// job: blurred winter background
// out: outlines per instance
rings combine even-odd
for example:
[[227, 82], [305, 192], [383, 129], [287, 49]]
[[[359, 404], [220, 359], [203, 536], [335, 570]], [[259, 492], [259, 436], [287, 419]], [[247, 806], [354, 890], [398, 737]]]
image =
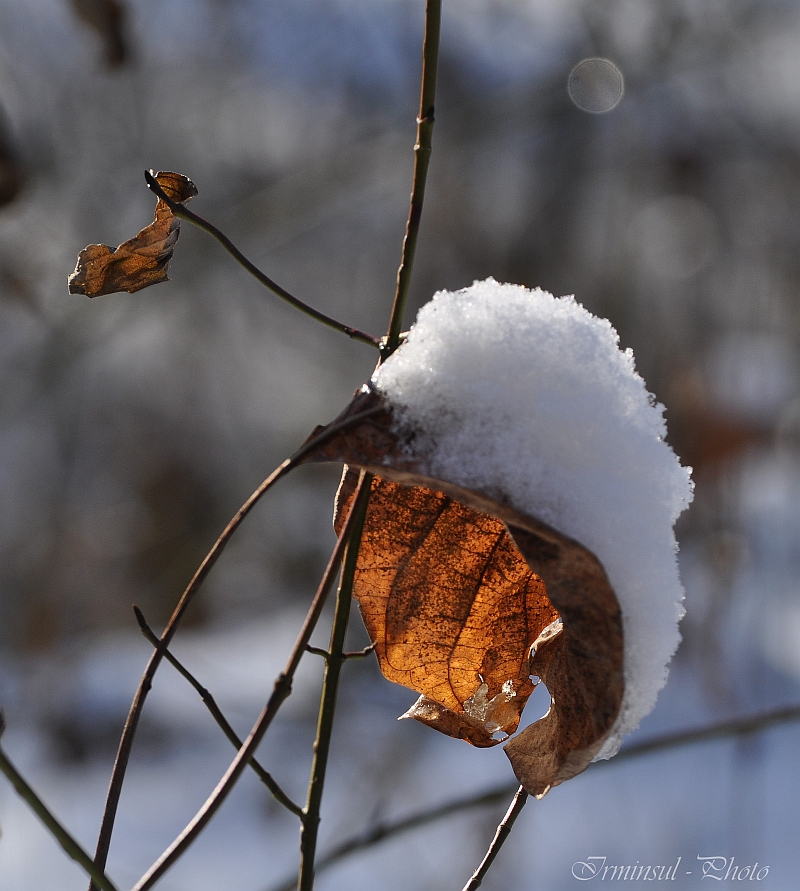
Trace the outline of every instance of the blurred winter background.
[[[65, 285], [78, 251], [91, 241], [119, 244], [153, 218], [142, 169], [176, 170], [191, 176], [201, 191], [194, 203], [277, 281], [329, 314], [379, 335], [386, 327], [407, 208], [418, 89], [423, 0], [0, 0], [0, 699], [9, 725], [3, 745], [66, 825], [92, 850], [118, 733], [150, 645], [136, 632], [132, 603], [159, 629], [193, 569], [239, 503], [316, 425], [332, 418], [371, 371], [373, 352], [300, 316], [263, 290], [203, 234], [184, 225], [169, 283], [131, 296], [69, 297]], [[433, 161], [413, 291], [413, 311], [438, 288], [456, 289], [486, 276], [575, 295], [591, 310], [610, 318], [667, 413], [673, 446], [696, 473], [697, 500], [678, 528], [688, 610], [670, 680], [639, 738], [800, 700], [800, 4], [793, 0], [446, 0]], [[700, 879], [695, 857], [717, 855], [770, 868], [765, 887], [796, 888], [800, 727], [790, 725], [758, 735], [595, 768], [528, 807], [483, 887], [572, 889], [572, 863], [597, 855], [622, 864], [684, 863], [674, 887], [694, 887]], [[333, 541], [330, 518], [337, 468], [298, 471], [257, 509], [211, 577], [174, 646], [244, 733], [248, 730], [285, 658]], [[383, 819], [512, 780], [502, 751], [479, 751], [396, 718], [415, 696], [380, 679], [372, 660], [347, 665], [323, 814], [322, 849]], [[193, 692], [165, 665], [156, 680], [128, 777], [108, 870], [123, 888], [132, 885], [205, 799], [233, 753]], [[296, 868], [296, 822], [247, 776], [203, 838], [158, 886], [168, 891], [270, 888]], [[455, 817], [355, 855], [319, 877], [319, 889], [459, 889], [481, 859], [503, 805]], [[0, 889], [7, 891], [84, 889], [86, 881], [2, 779], [0, 786]], [[320, 668], [310, 656], [293, 697], [260, 754], [293, 796], [304, 798]], [[354, 621], [352, 646], [365, 643]]]

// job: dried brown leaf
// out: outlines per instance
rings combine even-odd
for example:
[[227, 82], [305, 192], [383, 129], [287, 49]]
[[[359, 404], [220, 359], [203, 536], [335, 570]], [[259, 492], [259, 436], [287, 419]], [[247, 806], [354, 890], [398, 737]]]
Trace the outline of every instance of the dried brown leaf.
[[[146, 287], [168, 280], [168, 268], [180, 230], [180, 221], [165, 203], [158, 199], [153, 223], [141, 230], [138, 234], [115, 249], [103, 244], [91, 244], [80, 252], [75, 270], [69, 278], [69, 293], [94, 297], [122, 291], [133, 293]], [[188, 177], [173, 172], [160, 172], [154, 175], [160, 187], [174, 202], [185, 203], [197, 194], [197, 189]]]
[[518, 728], [520, 714], [534, 687], [529, 676], [529, 649], [544, 628], [559, 617], [546, 596], [542, 581], [533, 573], [498, 520], [474, 510], [440, 492], [423, 487], [408, 487], [376, 476], [372, 489], [353, 590], [385, 677], [423, 695], [407, 715], [478, 746], [493, 746]]
[[[623, 640], [619, 606], [601, 564], [587, 549], [541, 522], [485, 494], [430, 477], [408, 442], [398, 442], [390, 409], [374, 394], [362, 391], [338, 420], [377, 406], [383, 410], [326, 442], [309, 460], [339, 460], [375, 473], [353, 590], [385, 676], [422, 694], [407, 715], [447, 734], [484, 747], [499, 743], [498, 735], [516, 732], [521, 711], [534, 686], [531, 675], [544, 681], [553, 699], [549, 713], [504, 746], [519, 781], [534, 795], [543, 795], [549, 788], [582, 771], [601, 748], [619, 712], [623, 691]], [[352, 495], [354, 473], [346, 474], [337, 499], [337, 523]]]

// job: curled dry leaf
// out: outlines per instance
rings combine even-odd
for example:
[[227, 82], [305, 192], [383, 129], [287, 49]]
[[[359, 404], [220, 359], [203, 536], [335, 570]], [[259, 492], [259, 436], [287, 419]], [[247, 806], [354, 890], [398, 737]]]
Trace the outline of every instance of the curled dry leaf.
[[[623, 697], [623, 638], [619, 605], [601, 564], [587, 549], [541, 522], [480, 491], [469, 490], [429, 476], [407, 442], [397, 441], [391, 408], [375, 392], [362, 390], [337, 421], [378, 406], [381, 410], [328, 441], [307, 459], [313, 461], [339, 461], [375, 473], [353, 590], [385, 676], [422, 694], [406, 716], [478, 746], [494, 746], [516, 731], [525, 704], [539, 678], [545, 683], [553, 699], [549, 712], [504, 746], [518, 779], [530, 793], [541, 796], [552, 786], [581, 772], [599, 751], [617, 717]], [[337, 500], [337, 524], [351, 498], [355, 474], [346, 472]]]
[[[180, 221], [165, 203], [158, 199], [153, 223], [141, 230], [138, 234], [115, 249], [103, 244], [91, 244], [80, 252], [75, 270], [69, 278], [69, 293], [94, 297], [122, 291], [133, 293], [146, 287], [168, 280], [168, 268], [180, 230]], [[189, 178], [181, 174], [169, 172], [158, 172], [155, 177], [159, 185], [173, 201], [184, 204], [197, 194], [197, 189]]]

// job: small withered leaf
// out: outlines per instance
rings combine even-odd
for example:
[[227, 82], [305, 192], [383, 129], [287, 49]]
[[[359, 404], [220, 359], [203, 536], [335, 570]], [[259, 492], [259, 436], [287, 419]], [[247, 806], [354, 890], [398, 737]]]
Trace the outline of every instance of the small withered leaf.
[[[135, 236], [115, 249], [103, 244], [91, 244], [81, 251], [74, 271], [68, 279], [69, 293], [94, 297], [122, 291], [133, 293], [151, 285], [168, 280], [168, 268], [180, 230], [180, 221], [160, 198], [157, 203], [153, 222]], [[184, 204], [197, 194], [197, 189], [188, 177], [173, 172], [158, 172], [155, 177], [160, 187], [173, 201]]]
[[192, 198], [197, 196], [198, 191], [193, 181], [184, 175], [173, 172], [166, 172], [160, 171], [154, 175], [157, 182], [160, 187], [170, 200], [180, 203], [186, 203]]
[[[519, 781], [532, 794], [541, 796], [551, 787], [582, 771], [599, 751], [618, 715], [624, 690], [622, 625], [619, 605], [601, 564], [586, 548], [539, 521], [486, 494], [431, 477], [408, 443], [399, 441], [390, 407], [371, 391], [361, 391], [336, 422], [372, 409], [370, 416], [336, 435], [308, 456], [309, 461], [337, 460], [375, 473], [353, 589], [384, 675], [422, 695], [406, 714], [446, 734], [482, 747], [495, 745], [517, 730], [522, 710], [538, 678], [545, 683], [553, 699], [549, 713], [508, 742], [504, 747]], [[356, 472], [346, 471], [337, 498], [335, 524], [339, 527], [352, 497]]]

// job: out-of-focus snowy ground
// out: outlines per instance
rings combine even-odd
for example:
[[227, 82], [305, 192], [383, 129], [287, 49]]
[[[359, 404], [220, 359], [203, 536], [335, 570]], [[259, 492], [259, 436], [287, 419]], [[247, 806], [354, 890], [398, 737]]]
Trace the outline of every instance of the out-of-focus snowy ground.
[[[764, 888], [794, 890], [795, 849], [800, 823], [800, 772], [796, 770], [800, 724], [775, 728], [750, 738], [700, 744], [623, 763], [601, 763], [527, 807], [485, 885], [490, 888], [578, 888], [572, 864], [605, 855], [609, 864], [671, 864], [683, 859], [673, 887], [693, 888], [701, 878], [696, 857], [735, 857], [735, 864], [770, 866]], [[322, 850], [374, 823], [514, 779], [501, 749], [478, 750], [397, 718], [414, 695], [381, 679], [370, 666], [348, 664], [323, 811]], [[134, 883], [200, 805], [229, 761], [233, 750], [210, 719], [195, 692], [167, 665], [158, 674], [125, 789], [108, 871], [124, 889]], [[161, 882], [166, 891], [211, 891], [232, 887], [265, 891], [296, 869], [297, 821], [276, 805], [254, 777], [247, 774], [199, 842]], [[427, 826], [349, 858], [319, 877], [319, 888], [459, 889], [481, 857], [503, 808], [492, 807]], [[188, 632], [175, 651], [210, 689], [241, 733], [261, 707], [300, 620], [293, 611], [250, 627], [224, 632]], [[106, 756], [71, 760], [56, 751], [52, 727], [14, 721], [15, 707], [4, 747], [60, 818], [88, 849], [93, 845], [111, 764]], [[118, 722], [149, 651], [144, 639], [117, 634], [86, 653], [43, 669], [25, 681], [5, 679], [22, 697], [35, 686], [48, 689], [54, 702], [79, 688], [80, 700], [71, 704], [90, 730]], [[0, 786], [0, 873], [3, 891], [83, 889], [86, 881], [6, 783]], [[309, 655], [282, 718], [261, 747], [260, 757], [293, 797], [303, 800], [319, 667]], [[703, 724], [711, 719], [691, 668], [678, 660], [656, 709], [633, 739]], [[532, 717], [543, 712], [545, 696], [536, 695], [527, 708]]]

